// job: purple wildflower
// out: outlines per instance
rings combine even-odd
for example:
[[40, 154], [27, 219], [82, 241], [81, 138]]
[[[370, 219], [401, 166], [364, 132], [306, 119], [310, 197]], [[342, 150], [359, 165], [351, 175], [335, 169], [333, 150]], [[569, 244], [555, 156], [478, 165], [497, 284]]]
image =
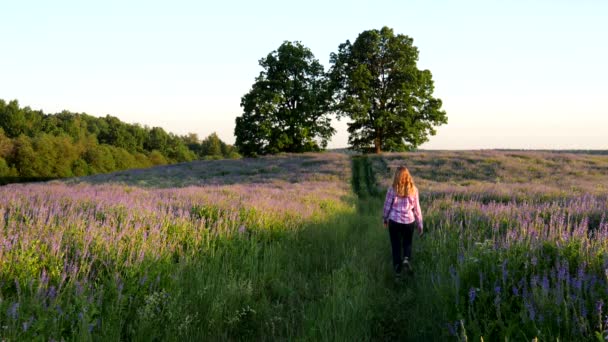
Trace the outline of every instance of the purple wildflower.
[[56, 297], [57, 292], [55, 286], [51, 285], [48, 290], [47, 295], [47, 296], [50, 300], [54, 300]]
[[544, 293], [547, 294], [548, 294], [549, 290], [549, 280], [547, 275], [545, 274], [543, 277], [541, 285], [542, 288]]
[[450, 336], [457, 336], [458, 322], [457, 320], [454, 324], [449, 323], [446, 323]]
[[42, 285], [46, 285], [48, 283], [49, 279], [46, 269], [43, 269], [41, 273], [40, 280], [40, 284]]
[[13, 319], [14, 320], [18, 319], [18, 313], [20, 304], [17, 302], [11, 305], [7, 311], [7, 316]]
[[34, 317], [32, 315], [28, 320], [28, 321], [22, 323], [22, 326], [23, 332], [27, 332], [27, 331], [31, 326], [34, 321]]
[[494, 303], [496, 307], [499, 307], [501, 302], [501, 296], [500, 298], [501, 291], [501, 287], [499, 286], [495, 286], [494, 289], [495, 296]]
[[457, 272], [454, 266], [452, 265], [450, 265], [449, 270], [450, 275], [454, 280], [457, 276]]
[[476, 298], [476, 289], [472, 287], [471, 287], [469, 291], [469, 300], [471, 304], [474, 303], [474, 302]]
[[588, 314], [588, 311], [586, 305], [584, 305], [584, 302], [581, 306], [581, 316], [586, 319]]
[[78, 297], [82, 295], [84, 291], [83, 287], [79, 281], [75, 281], [75, 291]]
[[524, 305], [528, 311], [530, 321], [534, 321], [534, 320], [536, 316], [536, 312], [533, 303], [529, 301], [525, 301]]
[[502, 281], [504, 286], [506, 283], [506, 282], [508, 275], [507, 264], [507, 260], [505, 259], [501, 265], [502, 277]]
[[567, 262], [561, 263], [561, 265], [558, 261], [558, 272], [557, 277], [559, 281], [562, 281], [566, 280], [568, 271], [567, 266], [568, 268], [568, 266]]

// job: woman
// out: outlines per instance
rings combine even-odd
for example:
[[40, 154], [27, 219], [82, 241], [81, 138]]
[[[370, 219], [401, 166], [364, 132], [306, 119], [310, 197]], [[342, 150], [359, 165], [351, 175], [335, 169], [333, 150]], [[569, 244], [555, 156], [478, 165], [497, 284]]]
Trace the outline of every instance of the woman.
[[403, 268], [410, 273], [412, 272], [411, 259], [412, 240], [414, 228], [416, 228], [421, 236], [423, 232], [423, 221], [419, 201], [418, 190], [414, 184], [414, 181], [407, 168], [402, 166], [397, 169], [392, 186], [387, 191], [383, 212], [384, 226], [388, 227], [391, 244], [394, 270], [397, 279], [400, 277]]

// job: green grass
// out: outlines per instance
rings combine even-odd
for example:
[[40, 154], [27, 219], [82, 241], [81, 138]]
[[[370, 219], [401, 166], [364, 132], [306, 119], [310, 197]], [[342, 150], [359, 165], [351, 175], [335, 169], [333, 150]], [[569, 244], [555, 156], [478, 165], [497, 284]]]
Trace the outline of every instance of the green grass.
[[[230, 213], [218, 203], [201, 201], [187, 209], [191, 219], [224, 224], [228, 232], [216, 235], [203, 229], [196, 238], [188, 220], [164, 223], [161, 231], [147, 239], [165, 238], [177, 247], [170, 255], [147, 250], [137, 262], [140, 234], [125, 240], [129, 267], [123, 265], [99, 245], [91, 268], [98, 272], [96, 281], [84, 285], [69, 281], [56, 302], [65, 314], [55, 319], [56, 308], [38, 298], [37, 244], [18, 256], [22, 259], [4, 263], [22, 273], [21, 288], [4, 279], [0, 301], [0, 338], [7, 340], [46, 340], [223, 341], [227, 340], [364, 341], [404, 340], [408, 341], [485, 340], [530, 340], [536, 336], [544, 340], [585, 340], [601, 329], [593, 317], [592, 307], [598, 299], [592, 289], [556, 309], [549, 299], [554, 295], [532, 297], [539, 313], [545, 314], [545, 324], [528, 319], [520, 298], [507, 293], [523, 278], [528, 284], [534, 276], [553, 272], [557, 261], [569, 260], [572, 275], [583, 260], [589, 261], [584, 271], [591, 275], [600, 271], [608, 243], [574, 236], [568, 245], [548, 238], [538, 244], [525, 232], [538, 226], [544, 227], [568, 210], [568, 228], [585, 221], [590, 229], [598, 229], [606, 216], [594, 206], [605, 198], [605, 189], [600, 189], [596, 181], [606, 179], [600, 172], [608, 163], [605, 156], [559, 155], [544, 153], [482, 153], [426, 152], [383, 156], [352, 156], [349, 176], [336, 163], [345, 161], [335, 156], [323, 165], [313, 156], [301, 160], [292, 155], [270, 160], [267, 173], [238, 179], [241, 169], [263, 163], [254, 159], [241, 164], [229, 164], [232, 187], [212, 188], [226, 204], [250, 194], [249, 181], [261, 182], [275, 194], [288, 194], [260, 209], [242, 207], [239, 217], [249, 227], [242, 233], [229, 227]], [[385, 191], [396, 165], [408, 164], [420, 188], [426, 231], [424, 238], [415, 237], [413, 255], [415, 275], [395, 284], [392, 272], [388, 234], [381, 224], [381, 212]], [[319, 209], [305, 219], [293, 212], [271, 215], [271, 205], [280, 206], [299, 189], [303, 191], [300, 200]], [[573, 317], [590, 328], [584, 333], [576, 332], [574, 323], [561, 330], [551, 318]], [[168, 185], [184, 169], [147, 170]], [[580, 194], [595, 193], [597, 201], [581, 202], [578, 209], [560, 207]], [[520, 241], [502, 249], [492, 247], [493, 243], [503, 241], [509, 230], [522, 235]], [[343, 184], [342, 193], [322, 199], [315, 198], [331, 184]], [[521, 183], [520, 179], [531, 166], [539, 182]], [[114, 270], [105, 265], [119, 266], [124, 290], [117, 289]], [[494, 285], [502, 285], [501, 304], [495, 309]], [[506, 281], [500, 279], [502, 261], [508, 261], [509, 277]], [[8, 317], [13, 303], [20, 303], [18, 320]], [[130, 196], [143, 191], [128, 183], [123, 190]], [[456, 336], [450, 336], [446, 324], [459, 323]], [[27, 221], [27, 211], [12, 214], [17, 222]], [[64, 236], [77, 246], [82, 236]], [[478, 287], [478, 296], [474, 303], [467, 296]], [[532, 255], [539, 257], [536, 268], [529, 267]], [[22, 328], [31, 316], [35, 319], [29, 330]], [[57, 274], [61, 273], [63, 260], [57, 260]], [[148, 173], [134, 177], [141, 181], [148, 179]], [[580, 313], [582, 305], [586, 305], [590, 315]], [[309, 185], [320, 177], [323, 186]], [[111, 221], [120, 214], [105, 212]], [[567, 178], [572, 172], [586, 177]], [[531, 293], [543, 292], [530, 285]], [[564, 191], [575, 187], [579, 190], [569, 193]], [[191, 182], [205, 183], [204, 177]], [[349, 181], [352, 192], [344, 190]]]
[[370, 175], [371, 168], [365, 159], [355, 159], [353, 167], [354, 171], [353, 184], [359, 197], [351, 199], [355, 209], [338, 213], [324, 222], [307, 226], [296, 232], [287, 232], [254, 238], [241, 237], [219, 242], [213, 252], [182, 266], [172, 287], [178, 290], [166, 304], [158, 304], [162, 295], [149, 298], [151, 308], [142, 310], [132, 336], [142, 340], [297, 340], [320, 341], [384, 340], [402, 332], [397, 330], [387, 312], [388, 298], [399, 296], [400, 290], [393, 283], [390, 266], [388, 237], [382, 227], [380, 217], [381, 200]]
[[[403, 333], [393, 321], [395, 316], [387, 308], [398, 313], [402, 309], [393, 306], [393, 299], [403, 302], [411, 292], [405, 284], [394, 284], [390, 264], [390, 245], [380, 218], [383, 196], [377, 187], [372, 166], [367, 158], [353, 158], [351, 181], [354, 190], [340, 200], [325, 200], [319, 203], [324, 214], [316, 214], [294, 228], [292, 223], [272, 221], [272, 227], [194, 238], [188, 225], [177, 222], [164, 227], [162, 233], [173, 243], [182, 245], [171, 254], [140, 254], [135, 250], [145, 243], [138, 238], [125, 241], [134, 249], [129, 266], [123, 266], [99, 244], [89, 269], [78, 272], [96, 272], [95, 279], [88, 283], [68, 279], [55, 299], [49, 299], [40, 294], [38, 272], [23, 275], [20, 283], [3, 282], [0, 303], [1, 338], [5, 340], [154, 341], [296, 340], [307, 341], [385, 340]], [[200, 205], [191, 208], [192, 219], [205, 218], [211, 225], [224, 219], [216, 207]], [[38, 269], [37, 263], [44, 261], [31, 252], [31, 268], [22, 262], [5, 264], [23, 271]], [[62, 260], [57, 260], [57, 272], [48, 269], [53, 285], [61, 270]], [[252, 222], [266, 217], [264, 213], [252, 212]], [[72, 239], [75, 247], [84, 236], [67, 236], [63, 239]], [[17, 318], [9, 311], [18, 302]], [[137, 189], [125, 186], [125, 193], [130, 194]], [[120, 266], [120, 270], [113, 270], [111, 265]], [[107, 213], [114, 221], [115, 214]]]

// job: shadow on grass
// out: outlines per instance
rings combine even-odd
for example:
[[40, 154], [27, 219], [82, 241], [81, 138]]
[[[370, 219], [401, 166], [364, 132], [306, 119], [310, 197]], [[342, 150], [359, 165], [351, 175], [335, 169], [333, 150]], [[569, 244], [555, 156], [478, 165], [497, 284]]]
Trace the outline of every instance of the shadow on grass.
[[97, 184], [116, 183], [135, 186], [159, 188], [180, 187], [210, 185], [220, 185], [266, 183], [281, 181], [292, 183], [307, 181], [329, 180], [333, 181], [343, 179], [349, 162], [349, 157], [343, 154], [335, 153], [307, 153], [303, 154], [283, 154], [254, 158], [247, 158], [232, 160], [201, 160], [185, 163], [152, 167], [144, 169], [126, 170], [117, 172], [67, 179], [65, 183], [82, 183]]
[[18, 183], [40, 182], [51, 181], [49, 180], [59, 179], [55, 177], [0, 177], [0, 186], [9, 184]]
[[[298, 231], [257, 231], [235, 235], [231, 238], [214, 241], [212, 246], [186, 262], [175, 265], [174, 281], [166, 290], [171, 299], [159, 311], [153, 293], [143, 297], [138, 309], [129, 314], [120, 336], [102, 336], [132, 340], [312, 340], [317, 341], [354, 340], [370, 340], [374, 336], [372, 326], [378, 319], [378, 305], [386, 295], [386, 283], [390, 284], [390, 269], [385, 248], [386, 240], [380, 229], [371, 226], [378, 223], [376, 218], [353, 211], [340, 213], [324, 221], [306, 225]], [[143, 315], [141, 307], [149, 306], [153, 306]], [[370, 207], [377, 207], [378, 203], [370, 203]]]
[[234, 235], [230, 239], [216, 239], [209, 248], [186, 262], [175, 265], [174, 281], [167, 291], [172, 299], [159, 310], [154, 307], [158, 301], [151, 294], [141, 300], [144, 308], [153, 302], [154, 306], [143, 316], [141, 308], [129, 314], [119, 336], [102, 336], [106, 338], [117, 338], [133, 340], [291, 340], [331, 341], [340, 340], [381, 340], [403, 332], [392, 324], [386, 310], [399, 310], [393, 303], [395, 298], [401, 303], [408, 298], [401, 297], [402, 289], [393, 284], [389, 258], [388, 241], [379, 219], [380, 197], [369, 178], [371, 169], [365, 160], [354, 160], [353, 176], [360, 184], [352, 186], [357, 189], [358, 199], [350, 198], [352, 209], [335, 213], [322, 222], [310, 223], [296, 231], [275, 230], [271, 231], [258, 230]]

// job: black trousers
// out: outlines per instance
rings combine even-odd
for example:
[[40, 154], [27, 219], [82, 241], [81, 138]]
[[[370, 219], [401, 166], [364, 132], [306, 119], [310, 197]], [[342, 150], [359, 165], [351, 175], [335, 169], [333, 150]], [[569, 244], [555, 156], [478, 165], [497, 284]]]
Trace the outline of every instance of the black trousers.
[[388, 226], [392, 252], [393, 265], [395, 272], [400, 273], [402, 268], [402, 262], [405, 257], [411, 260], [412, 242], [413, 232], [416, 227], [416, 223], [405, 224], [399, 223], [389, 220]]

